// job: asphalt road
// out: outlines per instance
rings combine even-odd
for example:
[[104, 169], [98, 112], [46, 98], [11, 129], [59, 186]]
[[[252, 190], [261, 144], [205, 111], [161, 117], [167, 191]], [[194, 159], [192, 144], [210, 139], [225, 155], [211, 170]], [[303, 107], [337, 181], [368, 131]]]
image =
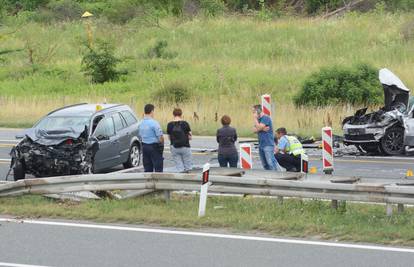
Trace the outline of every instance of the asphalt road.
[[[414, 168], [414, 157], [361, 157], [343, 156], [335, 159], [334, 163], [335, 167], [334, 175], [358, 176], [370, 179], [375, 179], [379, 181], [386, 180], [398, 180], [405, 177], [407, 170]], [[214, 137], [195, 137], [191, 142], [193, 150], [193, 158], [194, 164], [200, 166], [209, 161], [212, 165], [218, 165], [217, 158], [217, 153], [207, 151], [218, 147]], [[16, 129], [0, 129], [0, 180], [4, 180], [9, 168], [9, 152], [11, 148], [16, 142], [15, 135], [22, 132], [22, 130]], [[317, 166], [318, 173], [322, 173], [321, 150], [309, 151], [310, 159], [310, 166]], [[173, 164], [170, 153], [167, 148], [165, 155], [165, 165], [168, 170], [173, 170]], [[254, 153], [254, 168], [261, 168], [261, 166], [257, 153]], [[122, 166], [112, 169], [117, 171]]]
[[0, 266], [95, 266], [99, 267], [110, 266], [232, 266], [306, 266], [310, 267], [337, 266], [373, 266], [377, 267], [386, 266], [411, 266], [414, 261], [414, 249], [404, 249], [365, 245], [359, 245], [288, 239], [279, 239], [267, 237], [247, 236], [240, 236], [217, 233], [179, 231], [171, 229], [140, 228], [135, 226], [117, 225], [105, 225], [79, 224], [75, 222], [51, 221], [36, 221], [6, 222], [0, 218]]

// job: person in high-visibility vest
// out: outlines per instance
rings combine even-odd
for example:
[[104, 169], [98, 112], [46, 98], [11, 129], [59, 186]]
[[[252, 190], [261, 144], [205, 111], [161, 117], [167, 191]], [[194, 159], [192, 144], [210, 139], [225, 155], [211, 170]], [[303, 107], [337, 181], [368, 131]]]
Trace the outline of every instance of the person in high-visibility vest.
[[279, 164], [288, 171], [295, 172], [301, 172], [301, 155], [306, 153], [301, 143], [295, 136], [291, 136], [287, 135], [286, 129], [282, 127], [276, 130], [276, 135], [278, 140], [278, 144], [275, 150], [275, 156]]

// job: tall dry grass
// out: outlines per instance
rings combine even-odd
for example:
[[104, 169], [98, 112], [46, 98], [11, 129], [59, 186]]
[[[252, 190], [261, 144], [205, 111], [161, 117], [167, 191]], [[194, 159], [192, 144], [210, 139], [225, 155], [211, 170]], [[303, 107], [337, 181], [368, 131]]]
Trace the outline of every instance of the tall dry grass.
[[[191, 125], [194, 133], [198, 135], [214, 135], [219, 127], [221, 127], [220, 120], [221, 116], [225, 114], [229, 115], [232, 119], [232, 125], [236, 127], [240, 136], [252, 136], [253, 117], [252, 116], [251, 107], [256, 103], [243, 99], [224, 99], [201, 98], [193, 100], [186, 104], [179, 105], [183, 109], [184, 117]], [[333, 127], [336, 132], [341, 133], [340, 123], [344, 117], [353, 113], [354, 108], [350, 106], [333, 106], [321, 108], [298, 108], [291, 104], [277, 104], [276, 102], [273, 114], [274, 127], [285, 127], [291, 132], [302, 135], [312, 135], [319, 136], [321, 128], [328, 125]], [[49, 98], [45, 97], [19, 98], [9, 97], [0, 97], [0, 126], [17, 127], [29, 127], [47, 113], [62, 106], [80, 102], [97, 103], [103, 103], [103, 98], [91, 98], [87, 99], [72, 97]], [[163, 104], [155, 103], [156, 107], [156, 119], [160, 121], [161, 125], [165, 128], [167, 124], [172, 118], [172, 109], [178, 105], [171, 104]], [[144, 102], [132, 100], [124, 103], [131, 106], [135, 111], [138, 117], [142, 117]]]

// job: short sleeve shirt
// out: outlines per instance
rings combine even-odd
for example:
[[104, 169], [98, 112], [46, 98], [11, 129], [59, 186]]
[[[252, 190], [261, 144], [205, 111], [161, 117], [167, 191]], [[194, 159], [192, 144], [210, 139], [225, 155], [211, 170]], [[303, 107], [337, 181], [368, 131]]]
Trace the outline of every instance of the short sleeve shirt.
[[148, 117], [144, 117], [144, 118], [141, 122], [138, 127], [139, 135], [141, 138], [143, 143], [146, 144], [153, 144], [161, 142], [159, 141], [161, 137], [163, 134], [163, 132], [159, 124], [156, 120], [153, 119]]
[[289, 142], [286, 136], [286, 135], [282, 136], [278, 141], [278, 146], [279, 150], [283, 151], [284, 150], [289, 148]]
[[266, 115], [265, 115], [258, 119], [259, 122], [269, 127], [270, 129], [267, 131], [262, 131], [258, 132], [259, 146], [261, 148], [268, 146], [272, 146], [273, 147], [275, 146], [274, 139], [273, 128], [272, 121], [270, 117]]

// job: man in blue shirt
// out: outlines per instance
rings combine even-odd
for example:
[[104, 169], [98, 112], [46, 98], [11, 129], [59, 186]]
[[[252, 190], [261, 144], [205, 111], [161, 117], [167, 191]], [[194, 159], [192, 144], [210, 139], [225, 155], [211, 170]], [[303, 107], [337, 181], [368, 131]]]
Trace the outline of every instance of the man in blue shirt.
[[139, 135], [141, 137], [143, 145], [143, 163], [145, 172], [163, 172], [163, 156], [164, 142], [163, 133], [159, 123], [154, 119], [154, 111], [155, 107], [151, 104], [147, 104], [144, 108], [144, 117], [138, 127]]
[[253, 131], [258, 134], [259, 146], [259, 153], [262, 164], [264, 169], [269, 170], [280, 170], [279, 164], [274, 156], [274, 149], [275, 147], [273, 131], [273, 127], [271, 118], [263, 113], [261, 105], [255, 105], [253, 108], [254, 123], [255, 123]]

